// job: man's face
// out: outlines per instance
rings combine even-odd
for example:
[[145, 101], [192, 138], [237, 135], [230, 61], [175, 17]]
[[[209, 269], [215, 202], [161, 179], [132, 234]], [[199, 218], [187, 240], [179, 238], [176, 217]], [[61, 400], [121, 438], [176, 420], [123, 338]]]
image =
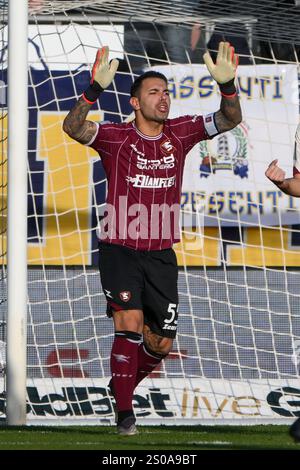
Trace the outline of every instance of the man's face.
[[160, 123], [164, 122], [168, 116], [170, 108], [170, 98], [167, 86], [164, 80], [159, 78], [149, 77], [143, 81], [139, 93], [139, 98], [135, 97], [131, 98], [131, 103], [135, 110], [136, 111], [140, 110], [141, 113], [144, 118], [149, 121], [154, 121]]

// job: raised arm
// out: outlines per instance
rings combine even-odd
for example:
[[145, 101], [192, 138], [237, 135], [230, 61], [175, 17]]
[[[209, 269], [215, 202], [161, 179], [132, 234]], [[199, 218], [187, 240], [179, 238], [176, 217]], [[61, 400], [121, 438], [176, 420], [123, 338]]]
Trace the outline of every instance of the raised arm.
[[101, 92], [110, 85], [113, 80], [119, 64], [118, 60], [114, 59], [109, 65], [108, 59], [109, 55], [109, 48], [106, 46], [98, 50], [92, 71], [91, 81], [90, 85], [65, 118], [63, 124], [63, 130], [73, 139], [83, 144], [89, 143], [97, 131], [97, 127], [94, 122], [86, 120], [86, 117], [90, 109], [99, 97]]
[[91, 121], [85, 119], [92, 105], [86, 102], [82, 96], [70, 111], [64, 120], [63, 125], [63, 129], [70, 137], [79, 142], [83, 144], [86, 144], [91, 141], [97, 130], [97, 127], [95, 123]]
[[273, 182], [281, 191], [288, 195], [296, 197], [300, 197], [300, 178], [298, 177], [294, 177], [292, 178], [288, 178], [284, 179], [281, 183]]
[[219, 85], [222, 97], [220, 108], [215, 114], [215, 121], [217, 128], [220, 133], [230, 130], [237, 126], [242, 120], [242, 116], [241, 109], [234, 82], [236, 71], [238, 64], [238, 57], [234, 52], [234, 48], [227, 42], [220, 42], [216, 61], [215, 65], [208, 51], [204, 54], [203, 58], [208, 69], [211, 75], [218, 84]]
[[293, 178], [285, 178], [285, 173], [278, 165], [278, 159], [272, 161], [265, 172], [265, 174], [269, 180], [273, 182], [281, 191], [288, 195], [296, 197], [300, 197], [300, 124], [299, 122], [296, 132], [295, 137], [295, 141], [293, 163], [293, 171], [294, 175]]
[[278, 161], [277, 159], [272, 161], [268, 167], [265, 173], [268, 179], [274, 183], [281, 191], [288, 195], [296, 197], [300, 197], [300, 173], [295, 174], [295, 176], [291, 178], [285, 178], [285, 172], [277, 165]]

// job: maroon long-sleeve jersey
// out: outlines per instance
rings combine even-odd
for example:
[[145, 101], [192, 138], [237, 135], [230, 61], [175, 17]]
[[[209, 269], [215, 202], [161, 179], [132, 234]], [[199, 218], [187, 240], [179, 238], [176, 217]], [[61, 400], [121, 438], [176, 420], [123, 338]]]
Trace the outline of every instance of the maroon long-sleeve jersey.
[[105, 215], [101, 223], [101, 230], [100, 239], [106, 242], [122, 245], [138, 250], [160, 250], [169, 248], [180, 239], [179, 219], [181, 190], [185, 157], [195, 144], [202, 140], [210, 139], [218, 133], [214, 121], [214, 113], [204, 116], [183, 116], [178, 118], [166, 120], [161, 134], [154, 137], [146, 136], [137, 129], [134, 122], [121, 124], [105, 123], [98, 125], [98, 131], [93, 139], [88, 144], [98, 152], [101, 158], [108, 182]]

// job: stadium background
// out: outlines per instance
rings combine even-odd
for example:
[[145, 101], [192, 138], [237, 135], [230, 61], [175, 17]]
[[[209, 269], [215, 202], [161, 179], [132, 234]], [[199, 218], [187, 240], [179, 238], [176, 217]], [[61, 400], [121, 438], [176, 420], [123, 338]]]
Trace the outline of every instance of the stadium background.
[[[89, 81], [89, 71], [49, 70], [46, 63], [43, 71], [30, 68], [29, 106], [29, 168], [28, 215], [29, 291], [30, 321], [28, 333], [28, 378], [50, 377], [99, 378], [109, 376], [109, 353], [112, 335], [112, 327], [105, 317], [105, 300], [101, 290], [97, 266], [97, 246], [96, 227], [98, 207], [103, 203], [105, 194], [104, 175], [100, 160], [89, 150], [74, 144], [71, 151], [57, 158], [57, 148], [65, 149], [65, 138], [61, 131], [62, 116], [68, 111]], [[189, 254], [184, 247], [178, 247], [178, 257], [182, 267], [179, 282], [181, 319], [179, 327], [179, 338], [173, 356], [158, 373], [160, 377], [166, 375], [171, 378], [204, 376], [209, 379], [286, 379], [286, 383], [299, 375], [292, 358], [294, 353], [293, 336], [300, 337], [298, 272], [295, 268], [300, 267], [300, 257], [297, 252], [300, 242], [299, 225], [294, 224], [287, 237], [282, 243], [282, 232], [271, 228], [230, 227], [220, 224], [216, 227], [205, 227], [202, 254], [194, 256], [194, 247]], [[264, 28], [258, 29], [256, 37], [262, 36], [251, 49], [239, 26], [232, 22], [230, 39], [242, 55], [258, 54], [260, 63], [271, 61], [275, 52], [281, 61], [295, 60], [292, 54], [300, 48], [289, 43], [286, 36], [271, 44], [265, 36]], [[100, 108], [105, 111], [93, 110], [93, 119], [118, 121], [131, 112], [126, 94], [132, 81], [124, 61], [115, 82], [118, 95], [106, 92], [101, 96]], [[154, 24], [141, 22], [136, 25], [157, 65], [162, 60], [161, 41], [152, 41]], [[250, 268], [228, 260], [228, 247], [241, 246], [246, 240], [249, 245], [247, 259], [255, 261]], [[185, 61], [179, 51], [174, 51], [172, 39], [166, 26], [161, 26], [161, 33], [165, 39], [165, 47], [179, 64]], [[133, 27], [131, 23], [125, 26], [124, 46], [134, 51]], [[212, 47], [225, 34], [226, 24], [220, 24], [220, 28], [210, 39]], [[72, 211], [73, 190], [68, 188], [71, 181], [76, 188], [77, 211]], [[60, 163], [74, 157], [72, 174]], [[0, 305], [0, 318], [5, 319], [6, 307], [5, 301]], [[138, 73], [143, 63], [132, 63], [133, 70]], [[7, 83], [7, 71], [3, 68], [0, 79]], [[0, 287], [5, 300], [6, 292], [4, 277]], [[45, 196], [50, 188], [51, 195], [45, 206]], [[237, 8], [237, 2], [228, 2], [229, 8]], [[5, 168], [2, 172], [2, 187], [6, 179]], [[51, 181], [45, 177], [50, 168], [52, 173]], [[184, 36], [186, 31], [180, 28], [177, 32]], [[84, 367], [78, 365], [81, 359], [85, 359]], [[6, 127], [4, 118], [2, 129], [5, 135]], [[280, 255], [273, 257], [279, 247]], [[90, 192], [90, 182], [94, 189]]]

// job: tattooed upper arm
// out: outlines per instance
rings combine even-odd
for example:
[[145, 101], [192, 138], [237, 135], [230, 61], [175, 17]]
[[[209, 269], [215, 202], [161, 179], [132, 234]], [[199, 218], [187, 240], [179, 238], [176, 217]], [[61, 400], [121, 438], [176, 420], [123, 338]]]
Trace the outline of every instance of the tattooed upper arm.
[[221, 110], [220, 110], [215, 113], [215, 123], [219, 133], [222, 133], [230, 130], [235, 127], [235, 124], [234, 124], [225, 117]]
[[72, 138], [82, 144], [88, 144], [96, 134], [98, 128], [95, 122], [86, 120], [81, 127], [79, 132], [73, 135], [72, 134]]

